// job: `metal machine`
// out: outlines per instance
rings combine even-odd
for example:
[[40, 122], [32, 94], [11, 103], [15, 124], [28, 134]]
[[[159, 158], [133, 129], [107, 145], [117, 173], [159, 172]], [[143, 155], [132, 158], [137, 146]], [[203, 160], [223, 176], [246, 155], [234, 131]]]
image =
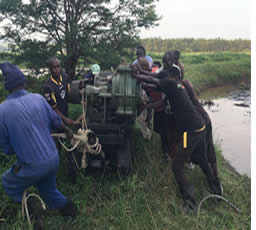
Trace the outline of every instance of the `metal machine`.
[[[98, 138], [104, 152], [105, 158], [104, 162], [108, 162], [126, 174], [130, 172], [131, 168], [132, 149], [133, 143], [133, 138], [131, 134], [131, 130], [137, 115], [137, 107], [139, 100], [140, 88], [135, 79], [131, 76], [131, 72], [129, 66], [119, 66], [115, 73], [111, 72], [103, 72], [96, 76], [94, 81], [94, 85], [86, 85], [85, 88], [85, 115], [87, 126], [90, 129], [95, 133]], [[80, 103], [81, 99], [79, 92], [79, 85], [82, 81], [73, 81], [71, 85], [71, 101], [78, 103]], [[95, 156], [91, 156], [88, 152], [88, 161], [96, 159]]]

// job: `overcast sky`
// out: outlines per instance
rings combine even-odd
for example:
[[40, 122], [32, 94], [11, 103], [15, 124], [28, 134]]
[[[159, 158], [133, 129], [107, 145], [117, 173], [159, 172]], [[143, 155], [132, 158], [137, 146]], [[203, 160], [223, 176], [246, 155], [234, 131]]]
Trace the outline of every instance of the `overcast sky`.
[[141, 30], [141, 38], [155, 37], [168, 38], [182, 38], [187, 37], [192, 38], [216, 38], [235, 39], [239, 38], [246, 39], [251, 39], [251, 20], [252, 4], [255, 5], [249, 0], [175, 0], [159, 0], [156, 4], [156, 11], [162, 18], [159, 23], [159, 26], [149, 30]]

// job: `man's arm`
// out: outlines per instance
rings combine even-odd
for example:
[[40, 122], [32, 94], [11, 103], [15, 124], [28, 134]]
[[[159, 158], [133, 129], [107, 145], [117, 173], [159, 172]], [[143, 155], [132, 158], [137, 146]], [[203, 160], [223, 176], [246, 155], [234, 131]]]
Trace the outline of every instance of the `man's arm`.
[[130, 65], [131, 70], [136, 73], [136, 72], [142, 74], [154, 77], [158, 76], [157, 75], [157, 73], [150, 71], [145, 70], [141, 67], [139, 63], [134, 63], [136, 64]]
[[138, 80], [140, 81], [154, 84], [159, 85], [159, 79], [156, 78], [148, 75], [142, 74], [133, 73], [132, 75]]
[[67, 117], [64, 115], [63, 114], [59, 109], [55, 108], [52, 109], [61, 117], [61, 118], [63, 122], [67, 125], [74, 125], [77, 123], [71, 119], [72, 118]]
[[73, 125], [77, 123], [71, 119], [72, 118], [67, 117], [63, 114], [61, 112], [57, 107], [57, 103], [55, 95], [53, 91], [50, 87], [51, 86], [45, 85], [43, 89], [43, 94], [45, 98], [54, 111], [60, 116], [63, 122], [67, 125]]

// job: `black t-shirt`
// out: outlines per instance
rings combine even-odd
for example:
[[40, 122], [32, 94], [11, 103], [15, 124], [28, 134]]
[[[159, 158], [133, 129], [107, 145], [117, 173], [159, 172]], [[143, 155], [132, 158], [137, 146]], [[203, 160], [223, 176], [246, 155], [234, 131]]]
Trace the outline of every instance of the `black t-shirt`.
[[192, 132], [203, 127], [204, 123], [203, 119], [202, 118], [192, 103], [185, 89], [182, 85], [182, 84], [176, 82], [175, 80], [169, 79], [163, 78], [165, 79], [160, 79], [160, 87], [167, 96], [174, 114], [174, 118], [175, 118], [178, 130], [182, 133], [186, 131], [191, 132]]
[[58, 83], [52, 76], [48, 79], [43, 88], [43, 94], [48, 102], [54, 110], [56, 107], [64, 116], [68, 116], [68, 100], [70, 92], [70, 81], [67, 75], [63, 72], [61, 72], [60, 78], [60, 82]]

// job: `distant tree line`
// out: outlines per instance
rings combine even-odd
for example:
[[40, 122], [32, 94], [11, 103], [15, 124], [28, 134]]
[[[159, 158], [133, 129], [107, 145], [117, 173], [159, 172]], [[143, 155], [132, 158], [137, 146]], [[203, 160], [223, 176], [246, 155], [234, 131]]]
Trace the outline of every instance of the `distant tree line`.
[[164, 52], [167, 50], [178, 50], [182, 52], [207, 52], [228, 51], [232, 51], [236, 52], [241, 51], [251, 51], [251, 41], [242, 39], [228, 40], [223, 39], [219, 38], [213, 39], [198, 39], [190, 38], [172, 39], [150, 38], [142, 39], [141, 42], [145, 47], [148, 52]]

